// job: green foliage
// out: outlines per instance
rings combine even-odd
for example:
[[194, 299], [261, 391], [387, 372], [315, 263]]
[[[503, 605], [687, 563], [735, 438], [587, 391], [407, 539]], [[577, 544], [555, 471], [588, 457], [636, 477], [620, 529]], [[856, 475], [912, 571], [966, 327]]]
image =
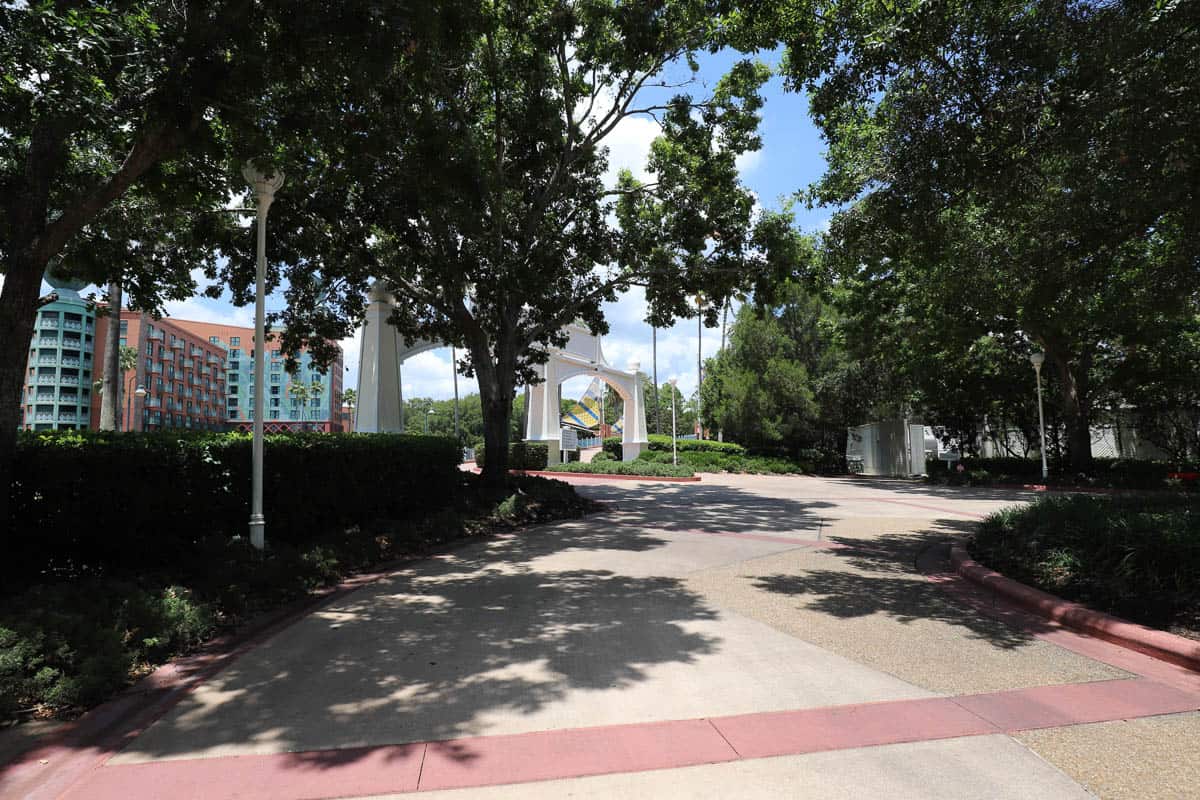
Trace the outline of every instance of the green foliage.
[[97, 703], [124, 685], [133, 665], [187, 650], [210, 636], [217, 626], [213, 606], [197, 602], [189, 590], [173, 585], [152, 593], [127, 582], [91, 579], [77, 583], [35, 587], [17, 596], [7, 598], [0, 616], [0, 717], [40, 702], [55, 707], [78, 707]]
[[[991, 0], [938, 4], [832, 3], [816, 23], [806, 14], [776, 13], [779, 40], [789, 43], [786, 67], [793, 87], [809, 91], [813, 116], [829, 145], [827, 172], [809, 191], [808, 200], [838, 209], [822, 242], [822, 274], [839, 291], [862, 350], [903, 364], [914, 404], [938, 412], [969, 437], [982, 415], [1031, 431], [1028, 355], [1034, 349], [1046, 352], [1047, 400], [1068, 432], [1065, 450], [1074, 470], [1090, 469], [1090, 426], [1100, 412], [1136, 395], [1195, 420], [1195, 392], [1162, 391], [1166, 386], [1200, 385], [1197, 360], [1137, 359], [1136, 345], [1164, 349], [1158, 336], [1197, 318], [1196, 255], [1200, 250], [1200, 193], [1200, 152], [1194, 132], [1200, 121], [1200, 85], [1189, 77], [1200, 57], [1200, 38], [1195, 35], [1190, 3], [1042, 3], [1019, 7]], [[1132, 365], [1132, 384], [1119, 378]]]
[[[744, 447], [737, 443], [712, 440], [675, 439], [675, 447], [680, 452], [702, 452], [721, 453], [731, 455], [741, 455], [746, 452]], [[649, 450], [670, 453], [672, 449], [672, 436], [651, 434], [647, 437], [649, 441]], [[621, 437], [610, 437], [603, 440], [603, 451], [618, 461], [623, 457]]]
[[1043, 498], [1027, 506], [1006, 509], [984, 520], [970, 548], [977, 560], [1015, 579], [1096, 608], [1154, 626], [1166, 627], [1178, 621], [1194, 626], [1200, 612], [1200, 502], [1193, 498], [1156, 498], [1067, 496]]
[[[724, 472], [754, 474], [798, 474], [814, 472], [814, 464], [793, 461], [789, 459], [746, 455], [729, 452], [686, 450], [678, 453], [678, 463], [700, 472]], [[644, 461], [654, 463], [671, 464], [673, 459], [671, 451], [650, 450], [642, 452], [634, 462]]]
[[[149, 434], [74, 432], [24, 433], [20, 435], [8, 522], [10, 557], [5, 564], [6, 589], [49, 578], [74, 578], [84, 575], [135, 574], [172, 569], [210, 540], [222, 541], [244, 532], [249, 513], [251, 441], [247, 434], [187, 433], [173, 431]], [[462, 480], [457, 445], [448, 439], [384, 434], [295, 434], [266, 436], [264, 462], [264, 502], [270, 540], [277, 544], [304, 545], [335, 529], [367, 520], [421, 513], [453, 504]], [[98, 508], [121, 509], [116, 527], [88, 525]]]
[[690, 477], [694, 475], [694, 470], [687, 466], [666, 464], [636, 460], [631, 462], [607, 461], [584, 463], [580, 462], [552, 465], [547, 470], [554, 472], [646, 476], [651, 477]]
[[[546, 442], [526, 441], [518, 441], [509, 444], [508, 468], [515, 470], [540, 470], [545, 469], [548, 463], [548, 446]], [[476, 465], [483, 469], [486, 456], [484, 451], [480, 450], [476, 454]]]
[[1016, 458], [982, 458], [968, 457], [960, 461], [964, 468], [960, 473], [956, 465], [939, 460], [926, 459], [925, 469], [930, 481], [955, 485], [1023, 484], [1030, 483], [1080, 487], [1144, 490], [1180, 488], [1185, 489], [1200, 489], [1195, 480], [1177, 486], [1169, 476], [1173, 473], [1187, 470], [1198, 471], [1200, 467], [1186, 467], [1182, 471], [1177, 464], [1144, 460], [1094, 458], [1091, 472], [1075, 473], [1054, 471], [1043, 481], [1040, 460]]
[[[601, 335], [608, 330], [602, 308], [633, 285], [643, 285], [659, 321], [693, 310], [686, 299], [701, 289], [720, 301], [733, 285], [748, 285], [772, 265], [765, 254], [780, 226], [757, 229], [753, 196], [738, 179], [737, 156], [758, 149], [757, 125], [768, 69], [750, 59], [740, 59], [715, 86], [664, 77], [669, 68], [694, 66], [693, 55], [724, 46], [730, 9], [726, 3], [671, 0], [650, 6], [605, 0], [580, 4], [537, 2], [474, 4], [461, 17], [470, 33], [443, 30], [417, 37], [412, 58], [428, 69], [400, 69], [336, 90], [353, 95], [314, 110], [336, 134], [290, 146], [281, 166], [308, 181], [271, 229], [290, 283], [284, 322], [290, 335], [343, 338], [362, 315], [364, 288], [377, 275], [405, 298], [391, 319], [404, 336], [456, 344], [464, 373], [479, 379], [487, 448], [507, 446], [514, 389], [533, 380], [549, 345], [563, 344], [562, 326], [579, 320]], [[656, 180], [640, 184], [624, 173], [615, 186], [605, 184], [609, 145], [622, 120], [654, 118], [661, 131], [648, 156]], [[495, 452], [485, 467], [491, 480], [499, 469]], [[248, 264], [253, 252], [247, 245], [234, 262]]]

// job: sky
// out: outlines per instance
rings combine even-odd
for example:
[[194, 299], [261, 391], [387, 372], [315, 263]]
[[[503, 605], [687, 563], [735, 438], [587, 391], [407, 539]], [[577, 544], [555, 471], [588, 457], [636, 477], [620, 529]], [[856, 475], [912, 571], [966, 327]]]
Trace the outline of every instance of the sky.
[[[788, 199], [818, 178], [824, 169], [824, 145], [809, 117], [805, 95], [784, 91], [782, 79], [774, 76], [763, 90], [761, 150], [742, 156], [738, 161], [742, 182], [754, 193], [763, 209], [781, 209]], [[611, 330], [603, 340], [604, 353], [612, 365], [623, 369], [636, 360], [648, 375], [651, 370], [651, 329], [644, 321], [647, 310], [643, 291], [637, 287], [603, 308]], [[703, 359], [715, 355], [720, 345], [721, 329], [705, 329], [699, 336], [694, 318], [658, 331], [658, 376], [661, 384], [674, 377], [685, 397], [696, 391], [698, 341]], [[426, 352], [404, 362], [403, 396], [445, 399], [453, 396], [453, 375], [449, 348]], [[659, 130], [650, 118], [629, 118], [605, 140], [609, 148], [609, 180], [613, 182], [619, 169], [628, 168], [642, 178], [650, 144]], [[234, 307], [227, 292], [221, 299], [197, 297], [165, 304], [168, 317], [253, 326], [253, 305]], [[712, 87], [740, 56], [735, 53], [720, 53], [702, 57], [694, 91], [699, 96]], [[827, 224], [831, 209], [807, 209], [802, 202], [792, 207], [801, 231], [816, 232]], [[345, 387], [357, 387], [360, 348], [357, 334], [342, 341], [346, 364]], [[586, 379], [564, 383], [563, 397], [577, 397], [587, 384]], [[279, 291], [268, 297], [267, 311], [282, 309], [284, 298]], [[474, 378], [459, 377], [460, 394], [476, 391]], [[760, 58], [774, 69], [778, 61], [778, 54], [763, 54]], [[201, 289], [208, 281], [197, 271]], [[81, 291], [85, 296], [94, 287]], [[668, 75], [672, 81], [681, 76]]]

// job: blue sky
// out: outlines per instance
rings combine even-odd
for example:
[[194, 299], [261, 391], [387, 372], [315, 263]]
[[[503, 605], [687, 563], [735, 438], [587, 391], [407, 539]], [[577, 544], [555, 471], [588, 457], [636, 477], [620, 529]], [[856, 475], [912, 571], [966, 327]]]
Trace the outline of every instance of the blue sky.
[[[819, 177], [824, 168], [824, 146], [807, 113], [807, 98], [802, 94], [784, 92], [781, 78], [774, 77], [765, 88], [761, 127], [762, 149], [739, 160], [742, 180], [766, 209], [779, 209], [793, 194]], [[647, 374], [651, 368], [651, 330], [643, 321], [647, 310], [641, 289], [632, 291], [604, 308], [612, 330], [604, 340], [604, 350], [611, 364], [622, 368], [636, 360]], [[658, 372], [660, 383], [676, 377], [685, 396], [694, 392], [697, 380], [696, 361], [698, 339], [695, 320], [682, 320], [672, 328], [658, 331]], [[449, 398], [454, 391], [449, 348], [426, 352], [405, 363], [403, 379], [405, 397]], [[610, 177], [625, 166], [642, 175], [650, 143], [657, 133], [657, 125], [648, 119], [628, 119], [606, 140], [610, 148]], [[166, 305], [168, 316], [249, 326], [253, 324], [253, 306], [233, 307], [227, 295], [220, 300], [197, 297]], [[721, 53], [701, 58], [695, 95], [703, 95], [740, 56], [734, 53]], [[832, 212], [827, 209], [809, 210], [800, 202], [793, 207], [800, 229], [813, 233], [824, 226]], [[346, 387], [357, 386], [359, 345], [356, 336], [342, 341], [347, 363]], [[700, 341], [704, 358], [715, 355], [720, 343], [720, 329], [705, 329]], [[577, 396], [588, 383], [583, 379], [564, 384], [564, 396]], [[277, 293], [268, 299], [268, 310], [281, 308], [285, 299]], [[459, 378], [461, 393], [475, 391], [474, 379]], [[778, 55], [766, 54], [760, 59], [775, 68]], [[668, 77], [674, 81], [687, 74], [683, 67]]]

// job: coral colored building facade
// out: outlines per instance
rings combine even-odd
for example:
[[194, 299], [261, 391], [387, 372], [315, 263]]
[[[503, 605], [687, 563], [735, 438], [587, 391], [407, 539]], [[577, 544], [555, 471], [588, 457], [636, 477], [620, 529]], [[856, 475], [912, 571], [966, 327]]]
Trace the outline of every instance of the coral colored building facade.
[[[138, 354], [136, 367], [123, 373], [118, 414], [121, 430], [149, 431], [173, 428], [219, 431], [227, 429], [226, 416], [225, 352], [222, 347], [210, 343], [187, 328], [181, 321], [168, 318], [156, 320], [146, 313], [122, 310], [120, 344], [137, 348]], [[103, 313], [97, 317], [96, 356], [94, 374], [102, 377], [111, 317]], [[99, 427], [101, 392], [93, 392], [91, 407], [91, 428]], [[146, 397], [136, 397], [137, 386], [145, 389]]]
[[[264, 378], [264, 427], [269, 432], [296, 430], [339, 432], [344, 430], [340, 412], [345, 367], [340, 347], [334, 361], [323, 369], [314, 363], [306, 348], [297, 354], [298, 368], [294, 375], [287, 374], [285, 367], [285, 355], [276, 334], [268, 334]], [[223, 348], [225, 355], [225, 420], [229, 428], [250, 430], [253, 423], [254, 391], [254, 328], [203, 322], [179, 320], [175, 323], [212, 346]]]

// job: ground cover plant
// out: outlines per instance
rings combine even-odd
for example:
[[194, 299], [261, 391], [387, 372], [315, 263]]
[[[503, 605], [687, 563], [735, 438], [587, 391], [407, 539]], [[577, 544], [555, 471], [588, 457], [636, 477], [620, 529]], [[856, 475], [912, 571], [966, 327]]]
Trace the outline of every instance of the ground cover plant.
[[[472, 535], [585, 513], [594, 506], [564, 483], [535, 477], [511, 476], [505, 487], [486, 487], [478, 476], [459, 470], [454, 442], [433, 437], [310, 435], [267, 439], [268, 499], [267, 551], [255, 551], [245, 538], [248, 453], [240, 435], [62, 435], [22, 436], [22, 462], [30, 472], [14, 490], [13, 534], [21, 543], [4, 565], [0, 596], [0, 718], [70, 713], [99, 703], [157, 664], [255, 616], [349, 575]], [[329, 489], [298, 482], [306, 473], [323, 475]], [[120, 508], [115, 524], [96, 519], [100, 508]], [[381, 499], [360, 505], [361, 496], [373, 490]]]
[[1187, 495], [1146, 497], [1073, 495], [1045, 497], [1029, 505], [1006, 509], [985, 519], [970, 545], [971, 554], [982, 563], [1010, 577], [1052, 593], [1134, 621], [1200, 638], [1200, 498]]
[[1062, 471], [1057, 464], [1051, 463], [1051, 474], [1043, 480], [1040, 460], [1011, 457], [1001, 458], [976, 458], [968, 457], [959, 462], [963, 467], [961, 471], [954, 465], [948, 470], [946, 461], [926, 460], [927, 480], [932, 483], [978, 486], [1002, 484], [1024, 484], [1033, 483], [1065, 487], [1146, 490], [1164, 489], [1179, 490], [1200, 490], [1200, 481], [1194, 478], [1200, 467], [1167, 463], [1160, 461], [1093, 458], [1093, 468], [1085, 473]]

